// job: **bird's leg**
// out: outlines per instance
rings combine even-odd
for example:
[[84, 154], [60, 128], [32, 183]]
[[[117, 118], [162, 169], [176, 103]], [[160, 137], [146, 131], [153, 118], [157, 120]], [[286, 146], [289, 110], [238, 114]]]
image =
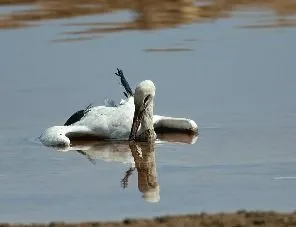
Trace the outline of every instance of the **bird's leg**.
[[117, 68], [117, 72], [114, 74], [116, 75], [120, 78], [120, 82], [122, 86], [123, 86], [126, 92], [124, 92], [124, 93], [126, 97], [133, 96], [133, 92], [123, 73], [123, 71]]
[[123, 189], [124, 187], [124, 189], [128, 187], [128, 180], [129, 178], [132, 174], [135, 169], [135, 167], [130, 167], [129, 170], [128, 169], [125, 173], [125, 175], [121, 181], [121, 185]]
[[123, 75], [122, 69], [121, 71], [118, 67], [117, 69], [117, 72], [115, 74], [120, 77]]

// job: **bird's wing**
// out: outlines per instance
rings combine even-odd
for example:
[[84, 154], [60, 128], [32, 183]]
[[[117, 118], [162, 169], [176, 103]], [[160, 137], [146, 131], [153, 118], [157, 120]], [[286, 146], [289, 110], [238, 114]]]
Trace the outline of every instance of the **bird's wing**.
[[78, 111], [71, 115], [69, 119], [65, 122], [64, 126], [68, 126], [73, 124], [81, 120], [90, 110], [93, 106], [92, 104], [89, 104], [86, 108]]
[[65, 122], [64, 126], [68, 126], [73, 124], [79, 121], [84, 115], [84, 110], [80, 110], [71, 115], [69, 119]]
[[192, 120], [184, 118], [180, 118], [168, 117], [158, 115], [154, 115], [153, 117], [153, 121], [154, 127], [155, 132], [182, 132], [197, 133], [198, 127], [196, 123]]

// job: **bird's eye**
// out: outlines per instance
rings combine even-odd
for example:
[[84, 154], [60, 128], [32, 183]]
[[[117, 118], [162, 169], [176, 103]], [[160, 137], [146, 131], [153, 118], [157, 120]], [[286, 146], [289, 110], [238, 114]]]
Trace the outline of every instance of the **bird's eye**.
[[146, 96], [144, 100], [144, 104], [146, 104], [150, 97], [149, 95], [147, 96]]

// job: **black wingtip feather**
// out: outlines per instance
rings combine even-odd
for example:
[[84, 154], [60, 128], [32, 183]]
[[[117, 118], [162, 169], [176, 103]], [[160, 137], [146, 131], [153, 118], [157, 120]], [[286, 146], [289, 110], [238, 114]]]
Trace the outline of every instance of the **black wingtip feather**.
[[73, 124], [81, 120], [81, 118], [83, 118], [86, 113], [88, 113], [93, 106], [94, 105], [90, 104], [85, 108], [86, 109], [80, 110], [71, 115], [72, 116], [68, 119], [64, 125], [64, 126], [68, 126]]

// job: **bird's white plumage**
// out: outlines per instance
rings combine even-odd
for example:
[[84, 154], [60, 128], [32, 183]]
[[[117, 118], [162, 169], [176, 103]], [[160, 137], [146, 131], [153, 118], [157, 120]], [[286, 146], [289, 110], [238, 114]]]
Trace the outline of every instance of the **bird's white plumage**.
[[[139, 93], [141, 97], [131, 97], [121, 101], [119, 106], [98, 106], [90, 108], [80, 120], [70, 125], [64, 126], [54, 126], [47, 129], [40, 135], [40, 140], [44, 145], [51, 146], [69, 146], [71, 143], [71, 138], [84, 137], [90, 136], [99, 139], [127, 140], [131, 131], [135, 109], [135, 104], [137, 105], [137, 100], [143, 102], [144, 97], [143, 95], [148, 93], [152, 95], [153, 100], [155, 92], [155, 87], [152, 81], [147, 80], [140, 83], [135, 92], [135, 96]], [[181, 130], [188, 131], [197, 132], [197, 124], [191, 119], [167, 117], [158, 115], [153, 115], [153, 105], [150, 109], [152, 121], [148, 121], [150, 125], [156, 129], [164, 129], [169, 132], [174, 130], [183, 131]], [[141, 132], [143, 127], [149, 127], [144, 124], [138, 128], [138, 132]], [[137, 93], [137, 89], [141, 91]], [[134, 103], [134, 98], [136, 102]]]
[[61, 145], [68, 146], [70, 145], [70, 139], [71, 135], [76, 136], [94, 136], [100, 139], [126, 139], [128, 138], [132, 122], [134, 109], [133, 97], [130, 98], [116, 107], [103, 106], [99, 106], [93, 107], [88, 111], [82, 119], [75, 123], [71, 125], [65, 126], [55, 126], [51, 127], [46, 130], [41, 134], [40, 139], [42, 143], [48, 146], [57, 146]]
[[130, 125], [133, 117], [134, 108], [133, 101], [132, 97], [125, 102], [117, 107], [113, 107], [99, 106], [91, 108], [83, 118], [79, 121], [73, 124], [73, 126], [86, 126], [96, 135], [103, 138], [110, 139], [119, 139], [126, 138], [130, 129]]
[[[179, 126], [181, 130], [183, 126], [183, 129], [185, 129], [183, 125], [181, 125], [182, 122], [187, 124], [188, 126], [187, 130], [188, 129], [189, 129], [193, 132], [195, 132], [198, 130], [198, 126], [195, 121], [191, 120], [192, 119], [182, 118], [170, 117], [158, 115], [153, 115], [153, 121], [154, 127], [157, 127], [158, 124], [164, 124], [165, 120], [166, 121], [171, 124], [171, 126], [170, 127], [175, 129]], [[175, 126], [172, 125], [173, 123]]]

